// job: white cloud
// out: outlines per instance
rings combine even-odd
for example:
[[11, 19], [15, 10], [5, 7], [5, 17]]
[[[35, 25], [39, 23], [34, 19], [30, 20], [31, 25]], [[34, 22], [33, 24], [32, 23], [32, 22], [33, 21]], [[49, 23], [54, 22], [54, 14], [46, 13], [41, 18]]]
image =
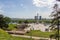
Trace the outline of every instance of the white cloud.
[[[40, 11], [41, 14], [40, 15], [44, 18], [51, 18], [49, 17], [52, 11], [52, 10], [51, 6], [52, 8], [56, 2], [56, 0], [33, 0], [33, 5], [35, 5], [37, 7], [46, 7], [51, 11], [46, 10], [45, 12]], [[39, 10], [39, 9], [38, 8], [38, 10]], [[45, 9], [44, 8], [44, 10], [45, 10]]]
[[51, 12], [42, 12], [41, 16], [44, 18], [50, 18], [50, 16]]
[[35, 5], [37, 7], [44, 7], [47, 6], [45, 7], [49, 6], [48, 7], [52, 6], [55, 2], [55, 0], [33, 0], [33, 5]]

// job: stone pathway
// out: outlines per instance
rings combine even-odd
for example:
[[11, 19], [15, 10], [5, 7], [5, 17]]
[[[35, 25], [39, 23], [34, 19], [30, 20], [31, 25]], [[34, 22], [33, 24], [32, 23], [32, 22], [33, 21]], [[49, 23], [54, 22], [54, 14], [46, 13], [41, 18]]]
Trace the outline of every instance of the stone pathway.
[[[33, 37], [25, 35], [20, 35], [10, 34], [13, 36], [19, 37], [30, 38], [37, 39], [35, 40], [43, 39], [50, 40], [50, 38], [49, 38], [37, 37], [31, 36]], [[54, 40], [56, 39], [51, 39]]]

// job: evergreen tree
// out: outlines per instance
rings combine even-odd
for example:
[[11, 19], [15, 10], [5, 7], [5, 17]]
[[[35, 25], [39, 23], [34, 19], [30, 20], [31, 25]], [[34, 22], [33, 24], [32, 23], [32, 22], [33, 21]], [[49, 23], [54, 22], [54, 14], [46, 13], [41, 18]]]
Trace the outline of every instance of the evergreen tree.
[[52, 29], [56, 31], [56, 32], [53, 36], [58, 40], [59, 40], [59, 30], [60, 26], [59, 28], [60, 22], [60, 11], [58, 7], [58, 4], [55, 4], [53, 8], [54, 8], [54, 12], [51, 13], [53, 13], [52, 16], [54, 17], [52, 21], [52, 25], [50, 26], [51, 28]]

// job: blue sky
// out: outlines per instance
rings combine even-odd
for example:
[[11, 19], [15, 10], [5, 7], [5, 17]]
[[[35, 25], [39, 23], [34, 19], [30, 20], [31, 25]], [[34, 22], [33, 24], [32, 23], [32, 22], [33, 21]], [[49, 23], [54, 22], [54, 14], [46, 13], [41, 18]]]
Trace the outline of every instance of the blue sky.
[[38, 12], [40, 17], [40, 15], [44, 18], [51, 18], [49, 16], [51, 13], [51, 8], [54, 3], [55, 0], [0, 0], [0, 14], [2, 14], [9, 17], [14, 18], [34, 18], [34, 17]]

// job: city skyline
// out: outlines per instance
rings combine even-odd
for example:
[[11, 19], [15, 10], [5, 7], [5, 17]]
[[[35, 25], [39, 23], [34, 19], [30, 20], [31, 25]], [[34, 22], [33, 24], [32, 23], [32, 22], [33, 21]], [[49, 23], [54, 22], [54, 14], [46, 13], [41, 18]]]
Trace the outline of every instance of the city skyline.
[[52, 10], [52, 6], [54, 5], [55, 1], [56, 0], [0, 0], [0, 14], [2, 14], [9, 17], [14, 18], [34, 18], [34, 15], [35, 17], [38, 12], [40, 17], [41, 15], [42, 17], [43, 18], [50, 18], [49, 15], [51, 14]]

